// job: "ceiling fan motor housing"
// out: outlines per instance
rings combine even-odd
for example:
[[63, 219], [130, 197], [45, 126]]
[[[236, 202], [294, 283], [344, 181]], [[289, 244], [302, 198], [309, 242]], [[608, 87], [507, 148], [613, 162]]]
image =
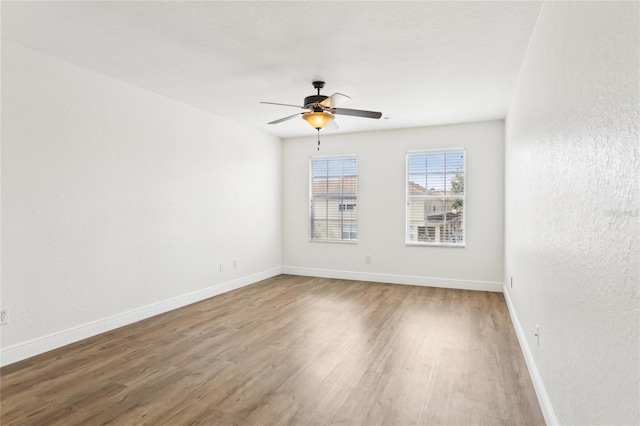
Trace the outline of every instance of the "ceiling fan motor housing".
[[303, 103], [305, 107], [309, 107], [315, 105], [313, 104], [318, 104], [328, 98], [328, 96], [322, 95], [312, 95], [305, 98]]

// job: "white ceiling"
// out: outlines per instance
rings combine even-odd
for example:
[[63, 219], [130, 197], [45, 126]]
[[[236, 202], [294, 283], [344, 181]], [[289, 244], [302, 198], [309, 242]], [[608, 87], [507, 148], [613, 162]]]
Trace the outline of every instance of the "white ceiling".
[[322, 94], [343, 93], [353, 98], [340, 107], [380, 111], [386, 119], [376, 120], [338, 115], [339, 129], [325, 132], [352, 132], [478, 121], [504, 118], [513, 87], [541, 6], [541, 2], [402, 2], [284, 1], [222, 2], [152, 1], [130, 2], [2, 2], [2, 37], [44, 53], [282, 137], [315, 136], [315, 130], [300, 118], [275, 125], [265, 123], [301, 111], [294, 108], [258, 104], [263, 101], [301, 105], [304, 97], [316, 93], [310, 83], [318, 78], [327, 82]]

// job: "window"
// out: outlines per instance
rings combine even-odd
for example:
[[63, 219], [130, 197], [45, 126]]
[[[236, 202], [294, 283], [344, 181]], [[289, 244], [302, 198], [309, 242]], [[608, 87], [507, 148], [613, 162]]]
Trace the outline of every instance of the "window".
[[339, 157], [311, 157], [309, 164], [309, 208], [310, 240], [317, 241], [344, 241], [355, 242], [357, 238], [357, 156], [341, 156]]
[[456, 246], [463, 247], [465, 243], [465, 177], [466, 169], [464, 148], [446, 150], [411, 152], [406, 155], [406, 243], [412, 245], [443, 246]]

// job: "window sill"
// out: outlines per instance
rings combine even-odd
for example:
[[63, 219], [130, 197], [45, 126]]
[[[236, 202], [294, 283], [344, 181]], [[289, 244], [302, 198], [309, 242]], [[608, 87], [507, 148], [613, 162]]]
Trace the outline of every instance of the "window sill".
[[455, 248], [464, 248], [466, 247], [466, 243], [454, 244], [440, 243], [436, 243], [414, 242], [405, 242], [405, 246], [427, 247], [434, 247]]
[[310, 242], [317, 243], [329, 243], [348, 244], [357, 244], [357, 240], [330, 240], [312, 239], [307, 240]]

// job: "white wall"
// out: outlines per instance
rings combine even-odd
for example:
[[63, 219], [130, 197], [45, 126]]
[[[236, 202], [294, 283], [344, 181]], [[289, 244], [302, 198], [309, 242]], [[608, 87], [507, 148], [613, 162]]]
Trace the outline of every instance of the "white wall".
[[[638, 2], [546, 2], [542, 9], [506, 120], [505, 273], [507, 298], [511, 301], [524, 337], [525, 350], [530, 352], [548, 398], [547, 414], [550, 421], [568, 425], [640, 424], [639, 291], [639, 153], [638, 149], [639, 31]], [[534, 335], [535, 325], [540, 325], [539, 347]], [[513, 275], [513, 289], [507, 284]]]
[[[245, 283], [281, 271], [281, 141], [277, 138], [112, 79], [4, 41], [2, 45], [2, 306], [9, 307], [10, 323], [2, 326], [2, 349], [28, 342], [188, 294], [212, 294], [202, 291], [230, 281]], [[239, 259], [239, 269], [233, 269], [232, 259]], [[225, 262], [225, 272], [219, 272], [218, 262]]]
[[[283, 148], [283, 271], [301, 274], [441, 286], [500, 290], [503, 277], [503, 196], [504, 122], [496, 121], [471, 124], [353, 134], [332, 135], [328, 132], [321, 133], [321, 149], [317, 152], [315, 135], [310, 128], [310, 137], [284, 140]], [[411, 150], [446, 148], [465, 147], [467, 157], [466, 248], [455, 248], [405, 246], [405, 153]], [[312, 155], [356, 154], [358, 158], [358, 244], [308, 242], [308, 160]], [[367, 255], [372, 256], [372, 264], [364, 263]]]

